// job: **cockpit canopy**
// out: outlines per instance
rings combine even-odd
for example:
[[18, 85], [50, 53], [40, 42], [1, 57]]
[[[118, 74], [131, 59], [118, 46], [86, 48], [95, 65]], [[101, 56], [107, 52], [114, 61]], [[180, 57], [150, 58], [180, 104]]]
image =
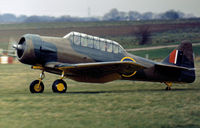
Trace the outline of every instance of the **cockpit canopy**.
[[121, 53], [125, 51], [122, 46], [118, 43], [114, 41], [110, 40], [97, 37], [81, 33], [77, 32], [70, 32], [70, 33], [63, 37], [64, 38], [68, 38], [73, 44], [81, 46], [86, 47], [97, 49], [103, 51], [117, 54], [120, 53]]

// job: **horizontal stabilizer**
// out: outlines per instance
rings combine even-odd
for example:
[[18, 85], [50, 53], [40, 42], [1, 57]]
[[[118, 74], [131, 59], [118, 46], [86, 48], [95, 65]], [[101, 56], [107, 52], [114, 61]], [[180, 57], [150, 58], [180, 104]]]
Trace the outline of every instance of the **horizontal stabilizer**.
[[172, 65], [160, 63], [159, 63], [154, 66], [156, 67], [169, 68], [170, 68], [184, 70], [193, 71], [196, 69], [194, 68], [189, 68], [181, 66]]

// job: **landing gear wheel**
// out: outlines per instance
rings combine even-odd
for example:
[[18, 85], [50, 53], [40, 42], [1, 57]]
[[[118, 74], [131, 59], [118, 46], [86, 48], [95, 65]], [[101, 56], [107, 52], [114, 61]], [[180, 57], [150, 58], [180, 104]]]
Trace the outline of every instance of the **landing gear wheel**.
[[55, 81], [54, 82], [52, 86], [52, 89], [54, 93], [65, 93], [67, 89], [67, 85], [66, 82], [65, 82], [61, 79], [59, 79]]
[[43, 93], [44, 89], [44, 85], [42, 81], [36, 80], [34, 81], [30, 84], [30, 88], [29, 88], [31, 93]]
[[166, 87], [165, 91], [166, 89], [166, 91], [171, 90], [171, 87]]

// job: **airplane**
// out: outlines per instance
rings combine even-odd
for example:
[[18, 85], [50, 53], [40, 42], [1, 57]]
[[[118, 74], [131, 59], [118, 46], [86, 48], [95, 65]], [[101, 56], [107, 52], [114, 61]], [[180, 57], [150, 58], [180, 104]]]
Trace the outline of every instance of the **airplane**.
[[26, 34], [22, 36], [17, 44], [13, 45], [17, 52], [17, 57], [20, 62], [26, 64], [31, 65], [32, 69], [37, 69], [41, 70], [40, 78], [32, 82], [29, 87], [31, 93], [42, 93], [44, 90], [44, 85], [42, 81], [45, 77], [44, 71], [47, 72], [59, 75], [61, 77], [54, 81], [52, 85], [52, 91], [56, 93], [65, 93], [67, 90], [67, 83], [62, 79], [67, 78], [72, 79], [76, 81], [82, 82], [95, 83], [104, 83], [116, 80], [131, 80], [157, 82], [165, 83], [167, 85], [166, 90], [171, 90], [172, 83], [191, 83], [195, 81], [195, 71], [193, 54], [192, 43], [185, 41], [180, 43], [180, 45], [175, 49], [161, 62], [157, 62], [128, 53], [120, 44], [114, 41], [93, 36], [82, 33], [76, 32], [71, 32], [63, 37], [54, 37], [42, 36], [34, 34]]

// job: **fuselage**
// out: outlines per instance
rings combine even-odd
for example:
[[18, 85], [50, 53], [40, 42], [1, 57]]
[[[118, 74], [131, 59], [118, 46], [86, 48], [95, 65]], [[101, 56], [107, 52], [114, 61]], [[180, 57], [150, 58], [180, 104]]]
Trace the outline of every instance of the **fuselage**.
[[[18, 50], [17, 55], [18, 53], [18, 59], [23, 63], [31, 65], [39, 65], [44, 66], [48, 62], [56, 62], [72, 64], [85, 63], [105, 62], [118, 61], [129, 61], [131, 60], [138, 63], [145, 65], [146, 69], [142, 69], [133, 73], [133, 74], [125, 76], [121, 75], [121, 80], [134, 80], [149, 81], [166, 82], [170, 81], [171, 82], [185, 82], [177, 79], [180, 77], [180, 73], [169, 73], [166, 71], [160, 71], [155, 69], [156, 62], [127, 53], [117, 42], [96, 37], [78, 33], [72, 32], [67, 35], [63, 38], [53, 37], [48, 37], [36, 35], [27, 34], [22, 37], [19, 43], [22, 48]], [[61, 74], [61, 71], [53, 69], [46, 68], [45, 71], [57, 74]], [[89, 81], [82, 81], [85, 82], [91, 82]], [[96, 81], [98, 82], [98, 77]], [[82, 76], [77, 76], [80, 77]]]

